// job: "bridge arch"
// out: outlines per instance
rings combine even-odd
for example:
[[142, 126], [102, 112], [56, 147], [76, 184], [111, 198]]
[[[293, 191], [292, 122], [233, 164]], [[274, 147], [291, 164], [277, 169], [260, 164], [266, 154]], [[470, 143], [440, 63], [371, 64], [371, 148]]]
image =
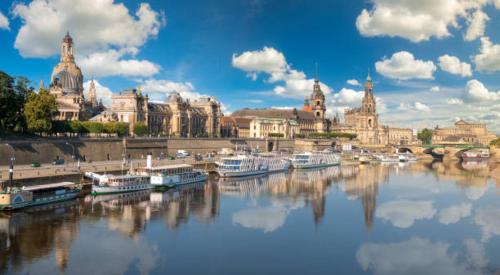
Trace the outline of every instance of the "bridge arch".
[[412, 149], [407, 147], [399, 147], [398, 149], [398, 153], [406, 153], [408, 152], [413, 154], [414, 153]]

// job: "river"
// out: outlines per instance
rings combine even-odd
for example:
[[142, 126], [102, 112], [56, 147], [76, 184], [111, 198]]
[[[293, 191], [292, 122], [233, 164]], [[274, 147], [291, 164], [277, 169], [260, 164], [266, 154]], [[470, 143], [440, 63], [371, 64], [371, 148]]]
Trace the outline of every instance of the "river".
[[316, 170], [300, 171], [236, 180], [224, 180], [210, 179], [208, 183], [186, 186], [161, 193], [146, 191], [134, 193], [93, 197], [89, 195], [74, 201], [10, 213], [0, 213], [0, 273], [15, 274], [233, 274], [498, 274], [500, 267], [500, 178], [496, 177], [496, 167], [481, 163], [442, 163], [418, 162], [413, 164], [343, 166]]

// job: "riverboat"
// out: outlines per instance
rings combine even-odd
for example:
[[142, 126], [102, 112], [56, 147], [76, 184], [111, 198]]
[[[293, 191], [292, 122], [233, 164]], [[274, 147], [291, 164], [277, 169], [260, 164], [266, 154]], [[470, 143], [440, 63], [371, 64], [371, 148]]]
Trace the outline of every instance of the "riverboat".
[[296, 153], [292, 155], [291, 161], [293, 168], [298, 169], [304, 169], [325, 167], [339, 165], [340, 163], [340, 156], [336, 153], [331, 152], [327, 151], [321, 151], [319, 152], [314, 152]]
[[400, 163], [401, 162], [412, 162], [417, 161], [417, 158], [412, 153], [406, 152], [407, 153], [402, 153], [398, 154]]
[[377, 157], [381, 162], [386, 163], [395, 163], [400, 162], [400, 158], [399, 155], [395, 154], [380, 154], [382, 155], [378, 155]]
[[49, 204], [74, 199], [76, 198], [80, 191], [73, 182], [62, 182], [58, 183], [54, 183], [19, 187], [7, 187], [6, 190], [0, 192], [0, 210], [13, 210], [28, 207]]
[[118, 193], [131, 192], [150, 189], [153, 187], [150, 182], [150, 175], [136, 175], [132, 174], [122, 175], [111, 175], [105, 174], [98, 177], [99, 179], [97, 184], [92, 185], [92, 195]]
[[248, 176], [259, 175], [268, 173], [269, 169], [267, 162], [263, 158], [255, 156], [249, 155], [236, 155], [238, 156], [222, 158], [220, 162], [217, 163], [218, 165], [217, 171], [220, 177], [224, 178], [229, 177], [243, 177]]
[[151, 183], [154, 187], [159, 187], [157, 188], [166, 187], [174, 187], [180, 185], [202, 182], [206, 181], [208, 178], [208, 173], [202, 170], [194, 169], [192, 165], [186, 164], [178, 164], [176, 165], [169, 165], [153, 167], [147, 169], [147, 173], [150, 175]]
[[260, 153], [262, 154], [258, 154], [258, 155], [268, 167], [268, 171], [269, 173], [278, 172], [284, 172], [289, 170], [291, 166], [291, 161], [282, 155], [274, 153]]
[[485, 160], [489, 159], [490, 156], [489, 149], [474, 149], [463, 152], [460, 156], [460, 157], [462, 160], [462, 161], [481, 160]]

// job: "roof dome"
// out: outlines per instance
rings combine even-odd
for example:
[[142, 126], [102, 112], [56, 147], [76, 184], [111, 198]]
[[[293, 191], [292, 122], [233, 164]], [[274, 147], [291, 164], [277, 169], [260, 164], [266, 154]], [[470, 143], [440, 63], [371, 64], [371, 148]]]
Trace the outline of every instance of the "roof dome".
[[69, 93], [79, 93], [82, 86], [83, 79], [82, 78], [81, 74], [74, 75], [68, 71], [68, 70], [64, 69], [60, 71], [54, 76], [54, 82], [56, 82], [60, 85], [64, 92]]

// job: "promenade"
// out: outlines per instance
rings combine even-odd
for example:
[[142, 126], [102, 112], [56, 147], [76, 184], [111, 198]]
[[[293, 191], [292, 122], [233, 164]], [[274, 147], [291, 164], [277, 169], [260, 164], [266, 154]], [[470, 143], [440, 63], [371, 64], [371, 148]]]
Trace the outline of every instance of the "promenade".
[[[14, 180], [43, 178], [61, 176], [77, 175], [86, 172], [114, 172], [122, 170], [126, 171], [132, 168], [144, 167], [146, 164], [146, 159], [133, 159], [129, 162], [124, 162], [120, 160], [109, 161], [81, 162], [74, 161], [68, 162], [62, 165], [54, 165], [51, 163], [42, 163], [40, 167], [31, 167], [31, 165], [14, 165]], [[153, 161], [153, 165], [157, 166], [161, 165], [180, 164], [184, 163], [194, 165], [194, 167], [209, 171], [214, 171], [216, 157], [215, 159], [197, 161], [191, 156], [186, 158], [171, 160], [164, 159], [160, 160], [157, 159]], [[0, 181], [8, 181], [9, 177], [9, 166], [0, 166]]]

